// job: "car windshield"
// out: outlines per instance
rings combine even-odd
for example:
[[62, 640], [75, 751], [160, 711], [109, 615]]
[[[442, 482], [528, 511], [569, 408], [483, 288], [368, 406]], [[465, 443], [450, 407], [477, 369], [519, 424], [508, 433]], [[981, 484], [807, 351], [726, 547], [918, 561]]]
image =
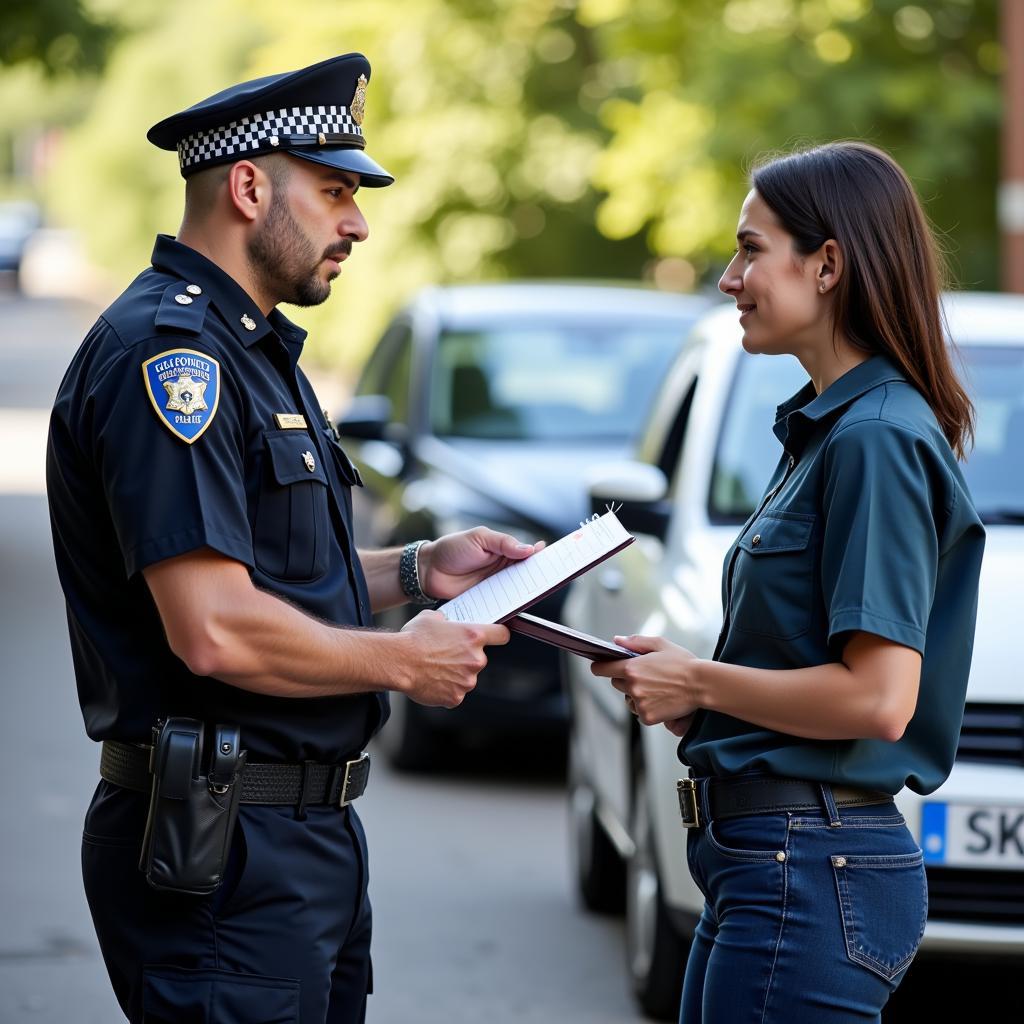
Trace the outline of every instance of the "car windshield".
[[639, 324], [635, 321], [586, 324], [505, 325], [471, 331], [447, 331], [440, 337], [432, 374], [430, 405], [433, 431], [437, 436], [519, 440], [573, 441], [596, 439], [634, 439], [654, 396], [689, 327], [684, 320]]
[[[963, 380], [977, 412], [975, 444], [962, 468], [979, 514], [986, 523], [1024, 522], [1024, 474], [1020, 470], [1024, 439], [1024, 346], [970, 344], [959, 349], [964, 365]], [[783, 449], [771, 430], [777, 407], [807, 382], [807, 377], [797, 360], [791, 357], [755, 357], [744, 353], [739, 361], [719, 439], [712, 476], [709, 510], [713, 522], [742, 523], [751, 515], [761, 497]]]

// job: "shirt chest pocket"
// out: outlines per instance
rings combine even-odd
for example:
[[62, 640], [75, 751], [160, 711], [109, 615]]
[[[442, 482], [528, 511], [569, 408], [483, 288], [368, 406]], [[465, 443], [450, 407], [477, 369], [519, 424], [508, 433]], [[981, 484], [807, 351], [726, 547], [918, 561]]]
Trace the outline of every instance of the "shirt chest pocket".
[[316, 446], [308, 433], [296, 430], [276, 430], [264, 432], [264, 460], [255, 516], [254, 537], [255, 560], [259, 569], [271, 577], [292, 581], [311, 581], [322, 576], [328, 567], [331, 524], [327, 490], [328, 483]]
[[809, 631], [813, 612], [815, 551], [811, 542], [814, 530], [815, 516], [797, 513], [764, 512], [745, 532], [740, 540], [733, 577], [730, 615], [732, 628], [777, 639], [793, 639]]

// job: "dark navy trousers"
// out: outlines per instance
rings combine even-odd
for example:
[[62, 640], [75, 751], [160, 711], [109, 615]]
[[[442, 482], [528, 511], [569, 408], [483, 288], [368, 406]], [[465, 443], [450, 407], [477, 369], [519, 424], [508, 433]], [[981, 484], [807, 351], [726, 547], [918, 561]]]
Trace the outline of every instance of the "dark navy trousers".
[[148, 885], [137, 867], [149, 798], [101, 781], [86, 816], [82, 854], [85, 889], [102, 952], [117, 999], [131, 1024], [362, 1024], [373, 979], [370, 958], [371, 910], [367, 895], [367, 849], [362, 825], [352, 808], [309, 807], [306, 820], [297, 820], [294, 809], [259, 805], [242, 805], [224, 883], [210, 897], [158, 892]]

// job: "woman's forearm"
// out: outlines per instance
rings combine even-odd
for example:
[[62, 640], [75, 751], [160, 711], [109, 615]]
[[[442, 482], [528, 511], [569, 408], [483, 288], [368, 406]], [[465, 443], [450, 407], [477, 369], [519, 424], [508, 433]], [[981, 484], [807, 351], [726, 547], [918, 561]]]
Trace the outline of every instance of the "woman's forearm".
[[701, 661], [692, 667], [694, 700], [702, 707], [719, 712], [780, 732], [812, 739], [833, 740], [872, 738], [895, 741], [900, 738], [916, 703], [916, 684], [908, 712], [908, 695], [905, 688], [884, 672], [854, 671], [842, 662], [791, 670], [760, 669], [709, 661]]

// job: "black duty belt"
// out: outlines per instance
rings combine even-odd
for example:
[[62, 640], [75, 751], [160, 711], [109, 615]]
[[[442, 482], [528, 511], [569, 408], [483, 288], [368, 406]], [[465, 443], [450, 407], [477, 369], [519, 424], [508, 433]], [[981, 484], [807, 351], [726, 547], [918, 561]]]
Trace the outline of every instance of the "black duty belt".
[[[705, 793], [707, 807], [712, 820], [756, 814], [815, 811], [826, 811], [822, 784], [804, 780], [765, 776], [741, 777], [743, 776], [690, 778], [678, 781], [677, 787], [683, 826], [689, 828], [706, 825], [701, 807], [701, 791]], [[891, 802], [892, 794], [842, 785], [828, 786], [836, 808], [864, 806]]]
[[[339, 764], [323, 764], [314, 762], [290, 763], [246, 762], [241, 777], [241, 802], [249, 804], [292, 805], [300, 807], [322, 804], [344, 807], [363, 794], [366, 788], [370, 766], [370, 755], [364, 752], [358, 758]], [[102, 745], [100, 772], [103, 779], [117, 786], [148, 794], [151, 789], [150, 756], [151, 746], [106, 740]]]

